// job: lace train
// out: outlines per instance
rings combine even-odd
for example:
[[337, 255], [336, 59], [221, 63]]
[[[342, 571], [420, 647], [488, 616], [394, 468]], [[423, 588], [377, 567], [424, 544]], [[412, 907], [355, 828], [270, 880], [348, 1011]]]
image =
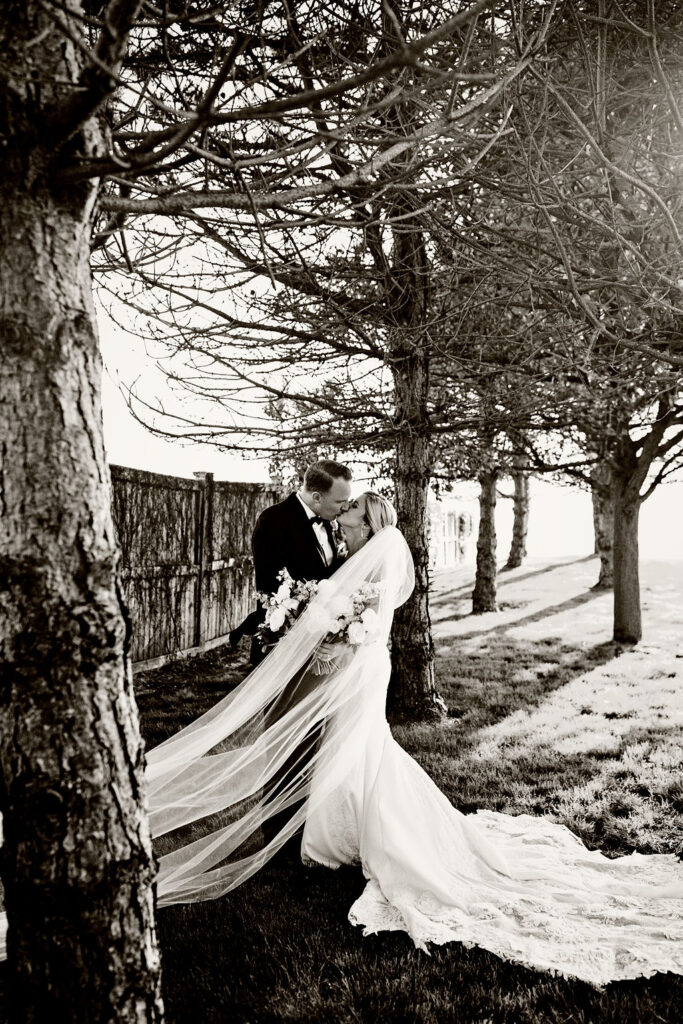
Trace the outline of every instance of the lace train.
[[418, 948], [455, 941], [486, 949], [505, 959], [587, 981], [595, 985], [671, 971], [683, 974], [683, 869], [674, 856], [634, 854], [615, 860], [590, 852], [563, 826], [527, 815], [513, 816], [479, 811], [473, 820], [487, 838], [520, 857], [529, 852], [539, 874], [545, 861], [547, 875], [513, 889], [506, 877], [467, 895], [466, 906], [447, 906], [430, 891], [399, 885], [385, 894], [373, 878], [348, 913], [351, 923], [362, 926], [366, 935], [388, 930], [407, 931]]
[[465, 816], [456, 810], [424, 771], [393, 739], [385, 724], [374, 729], [365, 750], [360, 751], [348, 776], [307, 822], [302, 842], [302, 858], [331, 867], [360, 861], [368, 882], [349, 912], [349, 920], [369, 934], [397, 930], [406, 931], [419, 949], [455, 941], [484, 948], [506, 960], [580, 979], [595, 985], [670, 971], [683, 974], [683, 865], [672, 855], [633, 855], [612, 859], [589, 849], [567, 828], [543, 818], [483, 811]]

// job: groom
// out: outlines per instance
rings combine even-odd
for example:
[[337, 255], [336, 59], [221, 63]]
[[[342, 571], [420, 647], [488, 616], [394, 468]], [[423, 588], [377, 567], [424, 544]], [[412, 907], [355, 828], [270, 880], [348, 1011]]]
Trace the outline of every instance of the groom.
[[[294, 580], [319, 580], [330, 576], [341, 563], [331, 522], [349, 507], [351, 472], [348, 467], [332, 460], [322, 459], [307, 468], [301, 488], [277, 504], [267, 508], [259, 515], [252, 537], [252, 548], [257, 591], [264, 593], [274, 593], [280, 586], [276, 576], [283, 568], [287, 569]], [[252, 633], [263, 620], [263, 609], [259, 608], [240, 624], [230, 635], [231, 646], [235, 646], [242, 635]], [[258, 664], [264, 657], [258, 637], [252, 638], [251, 659], [253, 665]]]
[[[318, 580], [329, 577], [342, 562], [338, 552], [331, 522], [349, 507], [351, 473], [348, 467], [331, 460], [319, 460], [306, 470], [301, 488], [276, 505], [266, 508], [259, 516], [252, 537], [252, 546], [256, 583], [259, 592], [269, 594], [278, 590], [277, 574], [285, 567], [294, 580]], [[320, 725], [316, 725], [279, 768], [271, 780], [269, 797], [274, 800], [289, 781], [311, 758], [320, 733]], [[302, 695], [296, 693], [301, 679], [298, 673], [287, 685], [272, 706], [267, 709], [264, 720], [265, 725], [277, 722]], [[296, 808], [286, 807], [265, 820], [262, 827], [264, 845], [274, 839], [287, 822]], [[233, 633], [253, 633], [265, 615], [260, 606]], [[251, 661], [255, 667], [265, 656], [258, 637], [253, 636], [251, 650]]]

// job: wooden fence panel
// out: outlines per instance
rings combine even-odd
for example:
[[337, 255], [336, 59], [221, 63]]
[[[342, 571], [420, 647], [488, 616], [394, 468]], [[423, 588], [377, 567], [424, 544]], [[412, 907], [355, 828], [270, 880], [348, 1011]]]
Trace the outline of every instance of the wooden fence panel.
[[194, 480], [111, 466], [113, 514], [122, 553], [121, 570], [122, 587], [132, 623], [131, 655], [134, 663], [165, 660], [177, 654], [202, 647], [223, 637], [255, 606], [250, 542], [252, 529], [259, 512], [281, 496], [269, 485], [222, 482], [215, 483], [211, 474], [197, 473]]
[[132, 624], [131, 656], [134, 663], [171, 655], [195, 646], [195, 618], [199, 573], [197, 567], [167, 566], [158, 567], [153, 566], [123, 567], [121, 575], [123, 591]]
[[214, 563], [213, 569], [207, 574], [202, 611], [202, 632], [207, 637], [216, 637], [225, 635], [255, 607], [256, 602], [251, 559], [247, 558], [242, 561], [235, 560], [234, 564]]
[[251, 549], [251, 536], [256, 519], [262, 509], [278, 500], [281, 496], [275, 490], [258, 485], [217, 481], [214, 485], [212, 535], [212, 557], [217, 560], [226, 560], [239, 554], [249, 554]]
[[199, 487], [196, 481], [116, 466], [112, 466], [112, 498], [114, 518], [125, 565], [195, 564], [196, 559], [195, 545], [198, 527], [199, 503]]

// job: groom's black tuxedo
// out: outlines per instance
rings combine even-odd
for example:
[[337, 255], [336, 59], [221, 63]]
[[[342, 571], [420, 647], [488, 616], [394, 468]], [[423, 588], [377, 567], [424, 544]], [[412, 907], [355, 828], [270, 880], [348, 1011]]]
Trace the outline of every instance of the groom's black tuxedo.
[[252, 539], [252, 548], [257, 591], [272, 594], [278, 587], [277, 574], [285, 567], [294, 580], [318, 580], [329, 577], [340, 563], [333, 537], [329, 534], [334, 557], [331, 565], [327, 564], [312, 524], [297, 494], [293, 493], [281, 502], [267, 508], [260, 514], [254, 529]]
[[[341, 563], [331, 528], [326, 530], [333, 554], [332, 562], [328, 564], [312, 523], [297, 494], [293, 493], [281, 502], [264, 510], [257, 520], [252, 537], [252, 549], [257, 591], [268, 594], [274, 592], [280, 586], [276, 576], [285, 567], [294, 580], [319, 580], [329, 577]], [[319, 723], [312, 727], [310, 733], [292, 752], [272, 778], [268, 799], [275, 799], [293, 775], [309, 762], [320, 734], [321, 727]], [[266, 711], [264, 722], [266, 726], [278, 721], [297, 700], [297, 688], [305, 674], [305, 668], [294, 675], [275, 702]], [[297, 808], [297, 805], [277, 812], [264, 821], [262, 826], [264, 845], [276, 836]], [[254, 632], [265, 614], [260, 606], [239, 628], [244, 632]], [[257, 637], [252, 637], [251, 662], [255, 666], [263, 659], [264, 653]]]
[[[293, 493], [282, 501], [265, 509], [258, 518], [252, 536], [252, 550], [257, 591], [264, 593], [273, 593], [278, 587], [277, 575], [285, 567], [294, 580], [318, 580], [329, 577], [341, 563], [333, 536], [328, 535], [334, 555], [332, 562], [328, 566], [312, 524], [297, 494]], [[253, 634], [263, 620], [264, 610], [259, 606], [231, 634], [232, 643], [236, 644], [241, 636]], [[260, 641], [254, 637], [251, 648], [251, 662], [256, 666], [263, 657]]]

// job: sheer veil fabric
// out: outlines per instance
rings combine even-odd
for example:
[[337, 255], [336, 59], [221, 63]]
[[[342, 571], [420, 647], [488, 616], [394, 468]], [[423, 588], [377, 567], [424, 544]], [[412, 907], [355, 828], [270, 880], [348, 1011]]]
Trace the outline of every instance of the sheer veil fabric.
[[[683, 973], [683, 867], [673, 855], [631, 856], [611, 859], [588, 849], [566, 828], [545, 818], [481, 811], [473, 815], [460, 814], [416, 762], [393, 740], [384, 712], [391, 664], [387, 646], [395, 608], [406, 600], [414, 585], [412, 558], [399, 530], [386, 526], [322, 585], [316, 598], [265, 660], [232, 692], [200, 718], [147, 754], [150, 820], [160, 856], [158, 905], [215, 899], [245, 881], [303, 826], [301, 853], [305, 864], [361, 864], [367, 883], [348, 916], [368, 934], [384, 930], [403, 930], [419, 948], [455, 941], [480, 946], [504, 958], [598, 984], [667, 971]], [[327, 629], [325, 617], [367, 581], [379, 584], [379, 631], [374, 639], [340, 658], [332, 672], [318, 676], [309, 666]]]
[[[152, 836], [165, 838], [158, 879], [158, 905], [216, 898], [248, 879], [301, 827], [306, 819], [347, 776], [358, 740], [353, 731], [362, 725], [362, 694], [376, 684], [373, 675], [378, 662], [384, 664], [394, 609], [408, 598], [414, 584], [412, 560], [403, 536], [391, 526], [376, 534], [357, 556], [349, 559], [330, 580], [320, 581], [318, 594], [282, 640], [237, 688], [200, 718], [147, 754], [147, 775]], [[373, 642], [342, 658], [334, 671], [319, 675], [307, 668], [328, 627], [329, 615], [366, 582], [378, 584], [378, 631]], [[276, 818], [278, 831], [263, 844], [261, 830]]]
[[[146, 774], [150, 823], [159, 859], [157, 906], [217, 898], [242, 883], [267, 862], [301, 827], [311, 807], [310, 782], [314, 772], [318, 777], [315, 800], [322, 801], [347, 773], [348, 735], [354, 716], [334, 735], [338, 749], [332, 752], [324, 733], [341, 708], [352, 706], [364, 687], [371, 685], [372, 651], [386, 647], [395, 607], [407, 599], [414, 585], [412, 561], [405, 541], [397, 530], [388, 526], [363, 547], [363, 556], [350, 558], [330, 580], [321, 580], [319, 593], [281, 641], [244, 681], [209, 711], [146, 754]], [[327, 630], [326, 614], [367, 581], [379, 584], [377, 640], [366, 647], [363, 658], [342, 658], [335, 672], [318, 675], [306, 669]], [[6, 956], [7, 916], [0, 913], [0, 959]], [[272, 820], [277, 822], [275, 833], [267, 831]]]

